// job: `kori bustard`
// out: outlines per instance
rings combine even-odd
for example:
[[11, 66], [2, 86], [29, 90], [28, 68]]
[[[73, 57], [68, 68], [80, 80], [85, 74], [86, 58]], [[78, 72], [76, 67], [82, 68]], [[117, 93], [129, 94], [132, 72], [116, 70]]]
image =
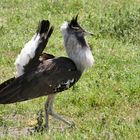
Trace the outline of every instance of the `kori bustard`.
[[46, 127], [48, 127], [48, 122], [49, 114], [69, 125], [71, 125], [71, 123], [60, 116], [53, 111], [53, 103], [55, 95], [60, 92], [68, 89], [72, 86], [78, 81], [82, 74], [85, 70], [93, 65], [94, 59], [91, 51], [85, 39], [85, 35], [88, 34], [92, 35], [92, 33], [85, 31], [79, 24], [77, 20], [77, 15], [69, 22], [64, 22], [61, 27], [61, 30], [64, 41], [64, 47], [67, 53], [68, 57], [55, 57], [54, 55], [45, 53], [43, 52], [52, 33], [54, 28], [50, 24], [49, 20], [42, 20], [39, 25], [37, 31], [30, 41], [26, 43], [23, 49], [22, 49], [15, 62], [16, 70], [16, 75], [12, 78], [6, 81], [0, 85], [0, 104], [7, 104], [24, 101], [36, 98], [43, 96], [49, 96], [45, 104], [45, 113]]

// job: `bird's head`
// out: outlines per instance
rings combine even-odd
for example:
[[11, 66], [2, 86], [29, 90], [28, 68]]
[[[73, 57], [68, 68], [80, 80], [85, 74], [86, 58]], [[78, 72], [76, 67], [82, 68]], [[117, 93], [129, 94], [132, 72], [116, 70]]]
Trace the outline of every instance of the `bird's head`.
[[75, 17], [74, 16], [70, 22], [64, 22], [61, 27], [61, 31], [64, 38], [65, 43], [68, 43], [70, 41], [71, 43], [72, 39], [76, 44], [76, 40], [78, 44], [79, 43], [81, 47], [87, 47], [86, 40], [85, 42], [84, 36], [87, 35], [93, 35], [92, 33], [85, 30], [80, 26], [77, 20], [78, 16], [77, 14]]
[[93, 59], [92, 53], [85, 39], [85, 35], [93, 35], [92, 33], [88, 32], [82, 28], [79, 24], [77, 20], [78, 14], [76, 17], [72, 18], [73, 19], [69, 22], [64, 22], [61, 27], [61, 31], [64, 39], [64, 44], [66, 51], [68, 55], [75, 63], [79, 71], [80, 70], [82, 72], [89, 67], [91, 67], [92, 66], [94, 62], [94, 57]]

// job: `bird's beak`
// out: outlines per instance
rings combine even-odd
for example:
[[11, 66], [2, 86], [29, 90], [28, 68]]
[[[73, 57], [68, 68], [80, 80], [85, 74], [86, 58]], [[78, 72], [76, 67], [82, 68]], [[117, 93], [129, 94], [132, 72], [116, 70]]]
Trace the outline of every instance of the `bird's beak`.
[[84, 30], [84, 35], [87, 35], [94, 36], [94, 34], [88, 31]]

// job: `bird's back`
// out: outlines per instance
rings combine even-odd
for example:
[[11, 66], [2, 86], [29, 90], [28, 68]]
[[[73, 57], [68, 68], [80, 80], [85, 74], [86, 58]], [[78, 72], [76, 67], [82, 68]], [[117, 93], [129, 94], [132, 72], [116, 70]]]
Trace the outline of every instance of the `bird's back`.
[[64, 57], [57, 57], [59, 58], [54, 58], [42, 61], [39, 65], [33, 68], [29, 71], [21, 76], [17, 78], [13, 78], [11, 82], [7, 82], [7, 86], [3, 87], [5, 88], [0, 89], [0, 104], [6, 104], [10, 103], [19, 102], [32, 99], [35, 98], [51, 94], [56, 94], [54, 93], [60, 92], [69, 88], [76, 83], [79, 79], [81, 75], [81, 74], [77, 69], [75, 65], [71, 59]]

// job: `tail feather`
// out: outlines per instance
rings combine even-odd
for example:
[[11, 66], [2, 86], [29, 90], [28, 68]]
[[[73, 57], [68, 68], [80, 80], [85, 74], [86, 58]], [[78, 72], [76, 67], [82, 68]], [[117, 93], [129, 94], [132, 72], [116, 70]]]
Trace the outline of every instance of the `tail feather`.
[[47, 20], [43, 20], [39, 23], [37, 31], [37, 35], [38, 33], [41, 34], [47, 32], [49, 28], [50, 24], [51, 23]]
[[29, 42], [25, 44], [25, 46], [21, 51], [21, 52], [18, 56], [15, 62], [16, 67], [17, 71], [16, 77], [18, 77], [22, 75], [26, 72], [27, 72], [29, 68], [30, 68], [39, 61], [39, 58], [45, 48], [50, 37], [53, 31], [53, 27], [51, 26], [50, 28], [50, 22], [47, 20], [42, 20], [39, 25], [37, 31], [37, 32]]
[[35, 55], [34, 59], [37, 59], [38, 61], [38, 59], [42, 53], [45, 48], [50, 37], [53, 31], [54, 27], [52, 25], [49, 30], [49, 28], [50, 24], [48, 20], [47, 21], [43, 20], [40, 25], [38, 32], [38, 35], [39, 33], [41, 37], [40, 38], [41, 41], [40, 42], [38, 45], [37, 49], [35, 51]]

